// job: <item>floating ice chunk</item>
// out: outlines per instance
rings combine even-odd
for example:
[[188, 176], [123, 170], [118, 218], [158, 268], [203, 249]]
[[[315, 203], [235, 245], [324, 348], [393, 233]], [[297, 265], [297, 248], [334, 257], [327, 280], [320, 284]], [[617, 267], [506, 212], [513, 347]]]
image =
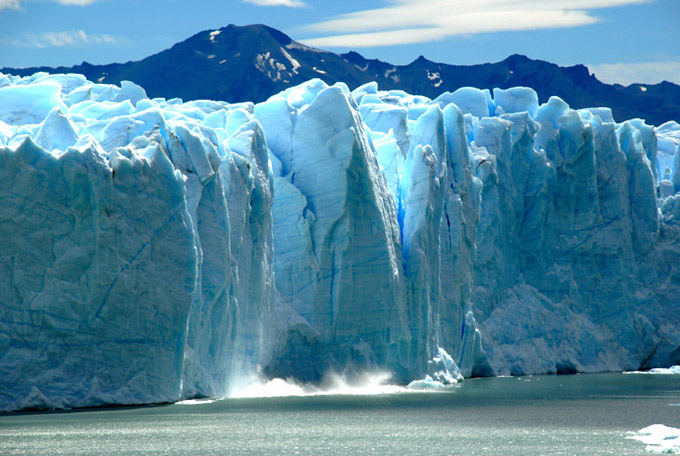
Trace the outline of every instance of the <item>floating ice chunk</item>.
[[443, 383], [433, 379], [428, 375], [423, 379], [419, 380], [415, 380], [409, 383], [406, 388], [410, 390], [442, 390], [446, 389], [446, 385]]
[[213, 403], [218, 401], [218, 399], [186, 399], [188, 400], [183, 400], [175, 403], [175, 405], [185, 406], [198, 405], [205, 405]]
[[670, 427], [660, 424], [655, 424], [639, 430], [635, 433], [630, 433], [627, 438], [639, 441], [647, 445], [646, 452], [654, 454], [680, 454], [680, 429]]

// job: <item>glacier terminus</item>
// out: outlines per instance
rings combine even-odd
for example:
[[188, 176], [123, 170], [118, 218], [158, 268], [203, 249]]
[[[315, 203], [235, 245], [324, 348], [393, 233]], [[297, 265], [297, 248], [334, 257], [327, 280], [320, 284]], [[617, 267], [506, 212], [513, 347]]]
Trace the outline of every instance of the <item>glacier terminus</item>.
[[607, 107], [574, 110], [556, 96], [540, 106], [535, 90], [523, 87], [501, 90], [460, 89], [433, 99], [367, 84], [352, 91], [342, 82], [331, 86], [317, 79], [286, 90], [259, 104], [148, 98], [143, 88], [126, 80], [119, 86], [89, 82], [82, 75], [37, 73], [27, 78], [0, 74], [0, 411], [174, 402], [186, 398], [224, 395], [252, 374], [316, 382], [332, 371], [350, 376], [370, 370], [389, 371], [400, 384], [426, 379], [447, 384], [472, 376], [636, 370], [680, 364], [680, 125], [672, 121], [655, 128], [638, 119], [617, 123]]

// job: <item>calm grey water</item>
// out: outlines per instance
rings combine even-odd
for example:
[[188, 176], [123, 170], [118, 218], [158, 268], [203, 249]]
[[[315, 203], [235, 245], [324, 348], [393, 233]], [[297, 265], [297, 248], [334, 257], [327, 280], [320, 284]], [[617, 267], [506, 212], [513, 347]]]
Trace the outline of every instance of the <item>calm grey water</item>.
[[645, 455], [645, 444], [626, 438], [626, 432], [639, 430], [654, 423], [680, 428], [680, 376], [598, 374], [593, 375], [524, 377], [467, 380], [451, 391], [436, 393], [406, 393], [366, 396], [345, 395], [236, 399], [225, 399], [210, 403], [132, 408], [117, 408], [55, 413], [8, 414], [0, 416], [0, 455], [49, 455], [152, 454], [175, 455], [319, 454], [324, 455], [371, 454], [440, 455]]

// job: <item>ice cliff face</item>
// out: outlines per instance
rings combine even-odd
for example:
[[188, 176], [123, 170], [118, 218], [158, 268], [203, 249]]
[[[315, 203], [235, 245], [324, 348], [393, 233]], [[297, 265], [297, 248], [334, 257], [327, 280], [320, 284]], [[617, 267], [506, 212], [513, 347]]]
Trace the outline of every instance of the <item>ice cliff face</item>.
[[367, 84], [354, 90], [313, 80], [256, 105], [147, 98], [143, 89], [127, 81], [120, 87], [92, 83], [77, 75], [40, 75], [24, 78], [0, 75], [0, 405], [0, 410], [176, 401], [183, 397], [226, 394], [232, 385], [256, 371], [314, 381], [327, 373], [385, 369], [404, 382], [430, 375], [440, 381], [456, 381], [460, 376], [634, 369], [680, 362], [680, 246], [679, 124], [668, 123], [656, 129], [637, 120], [616, 124], [606, 108], [574, 111], [556, 97], [540, 107], [534, 90], [523, 88], [487, 92], [467, 87], [432, 100]]
[[274, 292], [272, 218], [273, 187], [266, 144], [261, 128], [242, 107], [206, 102], [150, 101], [141, 88], [129, 83], [120, 87], [93, 85], [76, 75], [42, 76], [16, 81], [0, 90], [1, 131], [0, 177], [2, 250], [0, 264], [0, 409], [167, 402], [186, 396], [223, 394], [230, 380], [252, 370], [264, 357]]

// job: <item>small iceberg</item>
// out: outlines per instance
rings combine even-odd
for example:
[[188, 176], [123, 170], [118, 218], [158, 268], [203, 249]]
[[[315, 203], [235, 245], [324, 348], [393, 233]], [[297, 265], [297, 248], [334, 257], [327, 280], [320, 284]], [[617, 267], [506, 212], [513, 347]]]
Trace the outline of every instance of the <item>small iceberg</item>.
[[629, 435], [627, 438], [639, 441], [646, 444], [646, 452], [654, 454], [680, 454], [680, 429], [670, 427], [660, 424], [654, 424]]
[[446, 388], [446, 385], [440, 381], [434, 380], [428, 375], [423, 379], [411, 381], [407, 386], [407, 389], [412, 390], [441, 390]]

